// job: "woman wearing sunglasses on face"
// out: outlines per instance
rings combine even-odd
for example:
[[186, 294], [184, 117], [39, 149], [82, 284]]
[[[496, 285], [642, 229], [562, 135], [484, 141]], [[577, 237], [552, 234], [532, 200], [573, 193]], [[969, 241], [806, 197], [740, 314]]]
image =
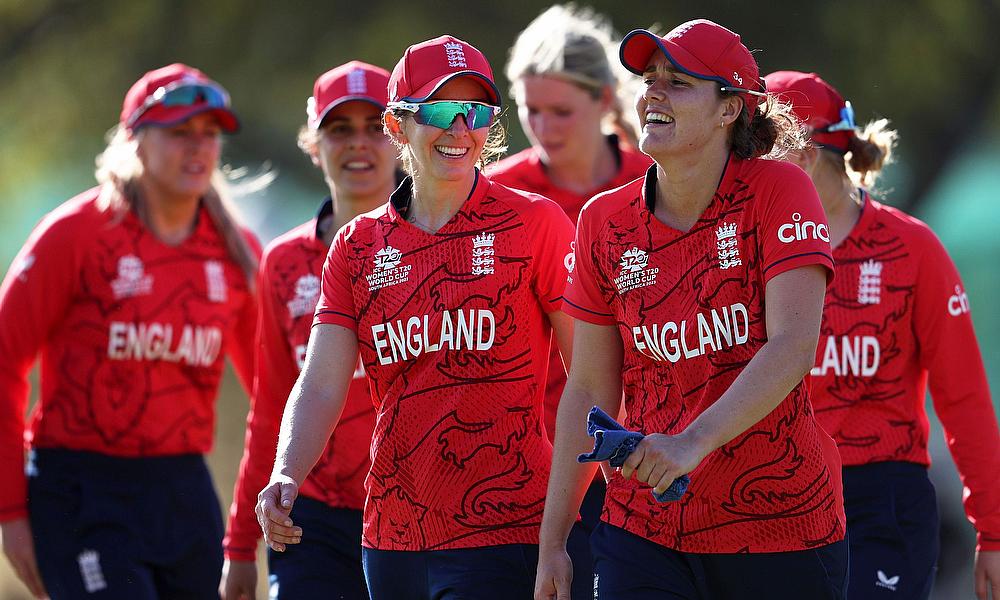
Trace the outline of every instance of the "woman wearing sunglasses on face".
[[851, 551], [850, 598], [929, 598], [939, 549], [936, 496], [928, 477], [928, 427], [924, 403], [927, 385], [966, 489], [964, 506], [978, 533], [975, 574], [976, 596], [1000, 598], [1000, 434], [962, 280], [938, 237], [923, 223], [872, 198], [865, 186], [872, 185], [889, 157], [897, 135], [883, 118], [856, 129], [852, 106], [831, 86], [816, 74], [782, 70], [766, 77], [768, 88], [789, 104], [807, 127], [813, 144], [787, 157], [811, 176], [829, 219], [837, 276], [828, 294], [812, 381], [813, 401], [819, 421], [838, 443], [844, 465], [843, 478]]
[[[126, 94], [119, 123], [98, 160], [97, 187], [73, 198], [46, 216], [31, 235], [5, 279], [0, 294], [0, 374], [3, 392], [0, 515], [5, 555], [34, 595], [54, 598], [218, 598], [223, 525], [218, 502], [203, 456], [212, 446], [216, 396], [227, 353], [246, 388], [251, 377], [256, 308], [252, 288], [259, 250], [254, 239], [240, 228], [224, 202], [225, 180], [218, 168], [222, 134], [239, 128], [225, 91], [199, 71], [180, 63], [145, 73]], [[41, 353], [41, 394], [25, 436], [24, 415], [28, 397], [28, 371]], [[24, 466], [24, 438], [30, 445], [29, 462]]]
[[[542, 533], [536, 599], [551, 598], [566, 588], [571, 574], [564, 549], [566, 534], [595, 467], [577, 464], [576, 456], [593, 448], [582, 427], [593, 404], [616, 415], [624, 388], [627, 428], [647, 434], [608, 485], [603, 519], [592, 535], [596, 598], [774, 599], [843, 598], [847, 557], [839, 459], [833, 442], [820, 428], [811, 411], [806, 376], [815, 354], [825, 287], [833, 268], [822, 208], [809, 178], [791, 163], [760, 158], [802, 140], [786, 108], [767, 99], [756, 62], [737, 34], [710, 21], [698, 20], [681, 25], [662, 38], [642, 29], [628, 34], [620, 45], [623, 65], [643, 78], [645, 88], [635, 101], [643, 127], [639, 147], [656, 161], [645, 178], [594, 198], [584, 208], [578, 225], [575, 266], [563, 306], [576, 320], [574, 360], [559, 408], [556, 447]], [[691, 485], [679, 501], [658, 503], [651, 492], [663, 493], [674, 479], [690, 473]]]
[[[396, 185], [396, 150], [382, 129], [389, 73], [382, 68], [354, 60], [326, 72], [317, 79], [307, 106], [308, 122], [299, 133], [299, 145], [323, 172], [330, 194], [321, 205], [315, 218], [276, 239], [267, 248], [261, 263], [259, 341], [256, 358], [257, 370], [245, 447], [224, 546], [226, 561], [221, 588], [223, 600], [253, 599], [256, 583], [255, 549], [261, 530], [254, 513], [257, 492], [267, 484], [274, 460], [282, 411], [305, 357], [315, 306], [318, 301], [323, 262], [335, 233], [356, 216], [384, 204]], [[354, 369], [343, 418], [316, 466], [304, 481], [292, 518], [311, 532], [301, 543], [280, 553], [268, 550], [271, 598], [334, 598], [367, 599], [359, 543], [365, 494], [363, 484], [370, 465], [368, 450], [374, 424], [374, 413], [363, 369]]]
[[321, 294], [304, 367], [285, 409], [272, 483], [261, 492], [257, 510], [269, 545], [279, 551], [309, 535], [287, 516], [302, 479], [317, 458], [340, 412], [354, 363], [343, 359], [360, 353], [377, 413], [361, 543], [366, 577], [372, 599], [523, 598], [531, 597], [540, 520], [551, 453], [540, 419], [551, 329], [568, 349], [571, 333], [559, 308], [573, 227], [555, 203], [493, 183], [476, 168], [498, 148], [496, 116], [501, 104], [487, 60], [476, 48], [449, 35], [409, 47], [391, 75], [385, 124], [410, 174], [383, 207], [358, 217], [337, 233], [324, 267]]

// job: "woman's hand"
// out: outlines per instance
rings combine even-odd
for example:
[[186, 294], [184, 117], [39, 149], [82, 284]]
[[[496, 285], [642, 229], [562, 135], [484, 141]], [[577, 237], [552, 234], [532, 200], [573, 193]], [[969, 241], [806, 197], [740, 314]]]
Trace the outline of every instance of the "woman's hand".
[[686, 434], [672, 435], [653, 433], [644, 438], [625, 462], [621, 469], [622, 476], [627, 480], [634, 475], [637, 481], [651, 485], [655, 494], [663, 494], [673, 481], [683, 475], [691, 473], [711, 450], [703, 448]]
[[0, 524], [0, 545], [8, 561], [19, 578], [36, 598], [42, 599], [48, 597], [37, 565], [30, 526], [27, 518], [20, 518]]
[[221, 600], [254, 600], [255, 596], [257, 577], [256, 561], [231, 560], [226, 559], [223, 568], [219, 592]]
[[564, 545], [560, 547], [550, 547], [540, 546], [534, 594], [534, 600], [571, 600], [571, 584], [573, 576], [572, 563]]
[[976, 553], [974, 570], [975, 586], [975, 592], [978, 600], [988, 600], [992, 591], [992, 600], [1000, 600], [1000, 551], [980, 551]]
[[296, 544], [301, 541], [302, 529], [294, 525], [289, 515], [298, 492], [298, 485], [292, 478], [282, 475], [273, 475], [269, 484], [258, 495], [258, 500], [255, 511], [257, 516], [258, 522], [261, 526], [266, 544], [275, 551], [282, 552], [286, 549], [286, 544]]

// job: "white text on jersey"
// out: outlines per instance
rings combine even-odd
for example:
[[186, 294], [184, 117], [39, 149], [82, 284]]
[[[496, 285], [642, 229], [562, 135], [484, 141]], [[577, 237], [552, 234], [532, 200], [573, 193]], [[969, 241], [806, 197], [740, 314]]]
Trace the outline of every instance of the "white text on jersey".
[[748, 340], [749, 322], [747, 309], [741, 302], [719, 310], [713, 309], [708, 313], [700, 313], [696, 314], [697, 328], [696, 340], [689, 344], [687, 335], [688, 321], [683, 319], [679, 324], [673, 322], [632, 327], [635, 348], [642, 354], [656, 361], [676, 362], [682, 358], [689, 359], [705, 354], [709, 349], [713, 352], [737, 345], [745, 344]]
[[824, 376], [830, 374], [837, 376], [851, 375], [857, 377], [872, 377], [877, 371], [880, 360], [880, 346], [877, 338], [873, 336], [828, 336], [823, 351], [822, 359], [817, 366], [811, 369], [810, 374], [816, 376]]
[[439, 319], [433, 318], [429, 315], [412, 316], [405, 320], [401, 319], [372, 326], [372, 335], [375, 349], [380, 364], [385, 365], [404, 360], [413, 359], [425, 352], [435, 352], [441, 350], [489, 350], [493, 345], [495, 334], [495, 317], [490, 310], [461, 309], [454, 311], [443, 311], [440, 317], [440, 329], [437, 335], [432, 332], [431, 324]]
[[173, 326], [169, 324], [154, 323], [129, 323], [113, 321], [109, 325], [108, 356], [114, 360], [161, 360], [169, 362], [182, 362], [191, 366], [207, 367], [213, 365], [218, 357], [222, 346], [222, 331], [217, 327], [208, 327], [185, 325], [175, 343]]
[[808, 239], [818, 239], [826, 242], [830, 242], [829, 231], [827, 225], [823, 223], [818, 223], [808, 220], [803, 222], [801, 214], [795, 211], [792, 216], [792, 223], [786, 223], [779, 227], [777, 231], [777, 236], [780, 241], [784, 243], [790, 243], [794, 241], [802, 241]]

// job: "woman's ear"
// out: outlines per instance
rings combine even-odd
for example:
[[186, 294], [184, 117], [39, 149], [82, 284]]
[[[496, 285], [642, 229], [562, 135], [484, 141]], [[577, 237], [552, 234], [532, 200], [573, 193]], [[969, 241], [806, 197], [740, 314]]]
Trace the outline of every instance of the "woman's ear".
[[806, 147], [799, 151], [801, 158], [801, 166], [806, 173], [812, 175], [820, 156], [820, 149], [810, 142]]
[[402, 122], [394, 113], [387, 111], [383, 115], [383, 121], [384, 127], [390, 138], [398, 144], [406, 144], [407, 142], [406, 136], [403, 130]]
[[609, 112], [615, 108], [617, 99], [615, 96], [615, 92], [609, 84], [602, 87], [599, 101], [603, 112]]
[[744, 104], [743, 98], [738, 95], [726, 96], [723, 106], [723, 110], [721, 118], [725, 125], [729, 125], [735, 122], [743, 108]]

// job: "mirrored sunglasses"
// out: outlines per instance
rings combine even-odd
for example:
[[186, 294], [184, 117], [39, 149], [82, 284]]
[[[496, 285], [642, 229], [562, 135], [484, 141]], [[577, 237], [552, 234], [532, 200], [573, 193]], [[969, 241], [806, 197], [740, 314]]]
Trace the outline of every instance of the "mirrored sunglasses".
[[230, 98], [227, 92], [218, 85], [206, 83], [175, 82], [166, 86], [159, 87], [144, 100], [143, 104], [131, 114], [126, 124], [128, 127], [132, 127], [144, 113], [155, 106], [161, 106], [170, 107], [203, 105], [210, 108], [230, 108]]
[[413, 113], [415, 121], [420, 124], [432, 126], [441, 129], [449, 129], [457, 116], [462, 116], [467, 126], [470, 130], [490, 127], [500, 111], [500, 107], [481, 102], [465, 101], [453, 101], [443, 100], [422, 103], [390, 102], [387, 108], [405, 110]]

